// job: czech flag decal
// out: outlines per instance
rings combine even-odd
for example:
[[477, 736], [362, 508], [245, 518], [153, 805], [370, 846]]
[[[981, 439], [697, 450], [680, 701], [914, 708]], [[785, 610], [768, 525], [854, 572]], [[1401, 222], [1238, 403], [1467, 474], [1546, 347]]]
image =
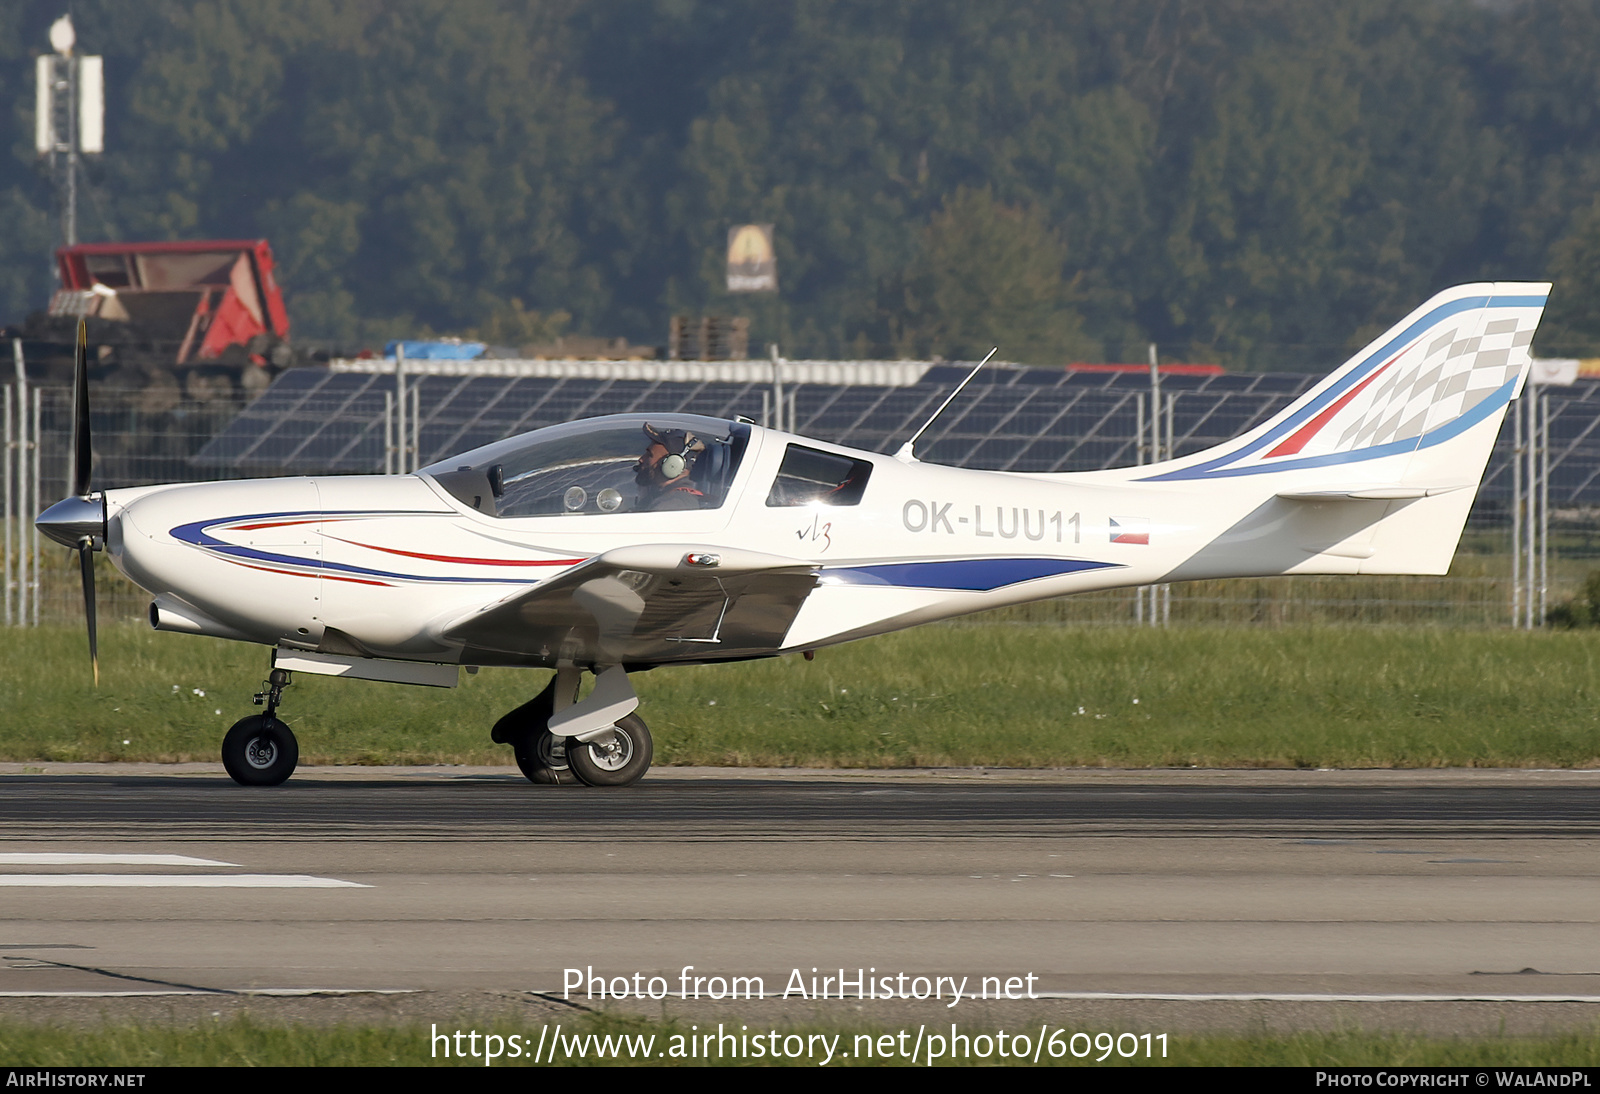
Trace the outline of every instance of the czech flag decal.
[[1114, 544], [1125, 544], [1148, 545], [1150, 541], [1149, 530], [1149, 522], [1147, 518], [1112, 517], [1109, 524], [1110, 542]]

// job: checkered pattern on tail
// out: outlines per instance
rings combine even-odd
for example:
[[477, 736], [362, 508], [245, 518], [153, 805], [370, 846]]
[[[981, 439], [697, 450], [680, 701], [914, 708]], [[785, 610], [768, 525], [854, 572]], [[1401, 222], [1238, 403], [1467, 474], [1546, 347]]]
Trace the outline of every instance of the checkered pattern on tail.
[[1413, 438], [1465, 414], [1524, 369], [1538, 317], [1491, 318], [1488, 311], [1475, 311], [1447, 320], [1439, 331], [1407, 348], [1390, 363], [1372, 387], [1368, 404], [1339, 434], [1330, 451], [1344, 451]]
[[1450, 456], [1473, 466], [1486, 454], [1509, 400], [1515, 397], [1531, 363], [1530, 348], [1550, 287], [1547, 283], [1502, 283], [1467, 284], [1443, 291], [1396, 324], [1282, 412], [1237, 441], [1174, 460], [1143, 475], [1140, 480], [1170, 482], [1268, 475], [1342, 467], [1339, 476], [1353, 482], [1386, 480], [1406, 473], [1404, 464], [1375, 464], [1437, 448], [1470, 431], [1475, 436], [1468, 451]]

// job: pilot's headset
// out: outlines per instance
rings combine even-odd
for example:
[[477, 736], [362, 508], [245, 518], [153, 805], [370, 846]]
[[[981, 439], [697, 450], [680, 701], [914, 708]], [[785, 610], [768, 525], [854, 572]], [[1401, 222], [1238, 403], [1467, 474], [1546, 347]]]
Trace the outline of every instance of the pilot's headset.
[[[668, 451], [658, 465], [658, 471], [663, 481], [675, 480], [687, 471], [696, 456], [704, 450], [704, 444], [690, 432], [674, 430], [658, 430], [647, 424], [644, 430], [653, 442], [662, 444]], [[675, 443], [681, 437], [681, 443]]]

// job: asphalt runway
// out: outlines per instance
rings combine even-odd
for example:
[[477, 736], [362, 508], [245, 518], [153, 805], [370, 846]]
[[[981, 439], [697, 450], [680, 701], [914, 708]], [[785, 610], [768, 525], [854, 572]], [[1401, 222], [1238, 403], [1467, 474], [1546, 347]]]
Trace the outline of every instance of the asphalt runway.
[[[605, 1007], [753, 1020], [1020, 1021], [1037, 1017], [1136, 1029], [1405, 1027], [1447, 1032], [1593, 1027], [1600, 1018], [1600, 772], [800, 772], [662, 769], [626, 791], [534, 786], [503, 769], [307, 769], [279, 789], [240, 789], [211, 765], [168, 766], [0, 765], [0, 1015], [187, 1017], [248, 1008], [297, 1020], [433, 1019], [512, 1006], [533, 1016]], [[726, 998], [735, 980], [762, 998]]]

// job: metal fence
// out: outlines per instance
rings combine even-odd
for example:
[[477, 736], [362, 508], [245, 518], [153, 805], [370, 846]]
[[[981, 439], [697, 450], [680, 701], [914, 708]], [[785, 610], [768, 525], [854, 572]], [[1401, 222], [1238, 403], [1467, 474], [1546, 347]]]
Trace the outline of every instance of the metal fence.
[[[71, 469], [72, 393], [69, 386], [32, 384], [20, 378], [0, 386], [0, 412], [5, 449], [0, 456], [0, 496], [3, 500], [0, 527], [0, 620], [9, 625], [34, 625], [82, 620], [82, 607], [77, 562], [68, 549], [42, 538], [33, 527], [33, 517], [69, 492]], [[164, 391], [113, 389], [95, 390], [91, 423], [95, 446], [94, 488], [99, 489], [162, 482], [198, 481], [217, 476], [192, 461], [195, 454], [241, 412], [244, 403], [233, 398], [204, 403], [169, 398]], [[150, 598], [96, 556], [101, 615], [108, 619], [142, 619]]]
[[[1513, 586], [1511, 507], [1493, 500], [1476, 508], [1451, 577], [1303, 577], [1182, 583], [1155, 590], [1129, 590], [1085, 595], [1006, 611], [1001, 618], [1024, 622], [1296, 625], [1318, 623], [1502, 626], [1529, 623], [1529, 594]], [[0, 386], [0, 414], [4, 420], [4, 510], [0, 540], [5, 625], [77, 623], [82, 613], [75, 560], [67, 549], [39, 539], [31, 518], [70, 489], [71, 388], [27, 383], [20, 379]], [[230, 398], [201, 404], [145, 390], [94, 390], [95, 488], [280, 474], [270, 463], [217, 462], [217, 443], [235, 437], [262, 409]], [[370, 412], [316, 423], [319, 434], [342, 433], [346, 444], [329, 444], [329, 450], [362, 450], [372, 457], [362, 470], [377, 471], [415, 465], [429, 447], [416, 389], [373, 396]], [[1592, 570], [1600, 569], [1600, 510], [1550, 507], [1539, 545], [1545, 602], [1553, 606], [1572, 596]], [[142, 620], [149, 598], [97, 556], [101, 618]], [[1125, 451], [1138, 452], [1156, 432], [1131, 413]], [[1524, 533], [1523, 587], [1528, 588], [1527, 543]], [[285, 421], [271, 423], [280, 438]]]

